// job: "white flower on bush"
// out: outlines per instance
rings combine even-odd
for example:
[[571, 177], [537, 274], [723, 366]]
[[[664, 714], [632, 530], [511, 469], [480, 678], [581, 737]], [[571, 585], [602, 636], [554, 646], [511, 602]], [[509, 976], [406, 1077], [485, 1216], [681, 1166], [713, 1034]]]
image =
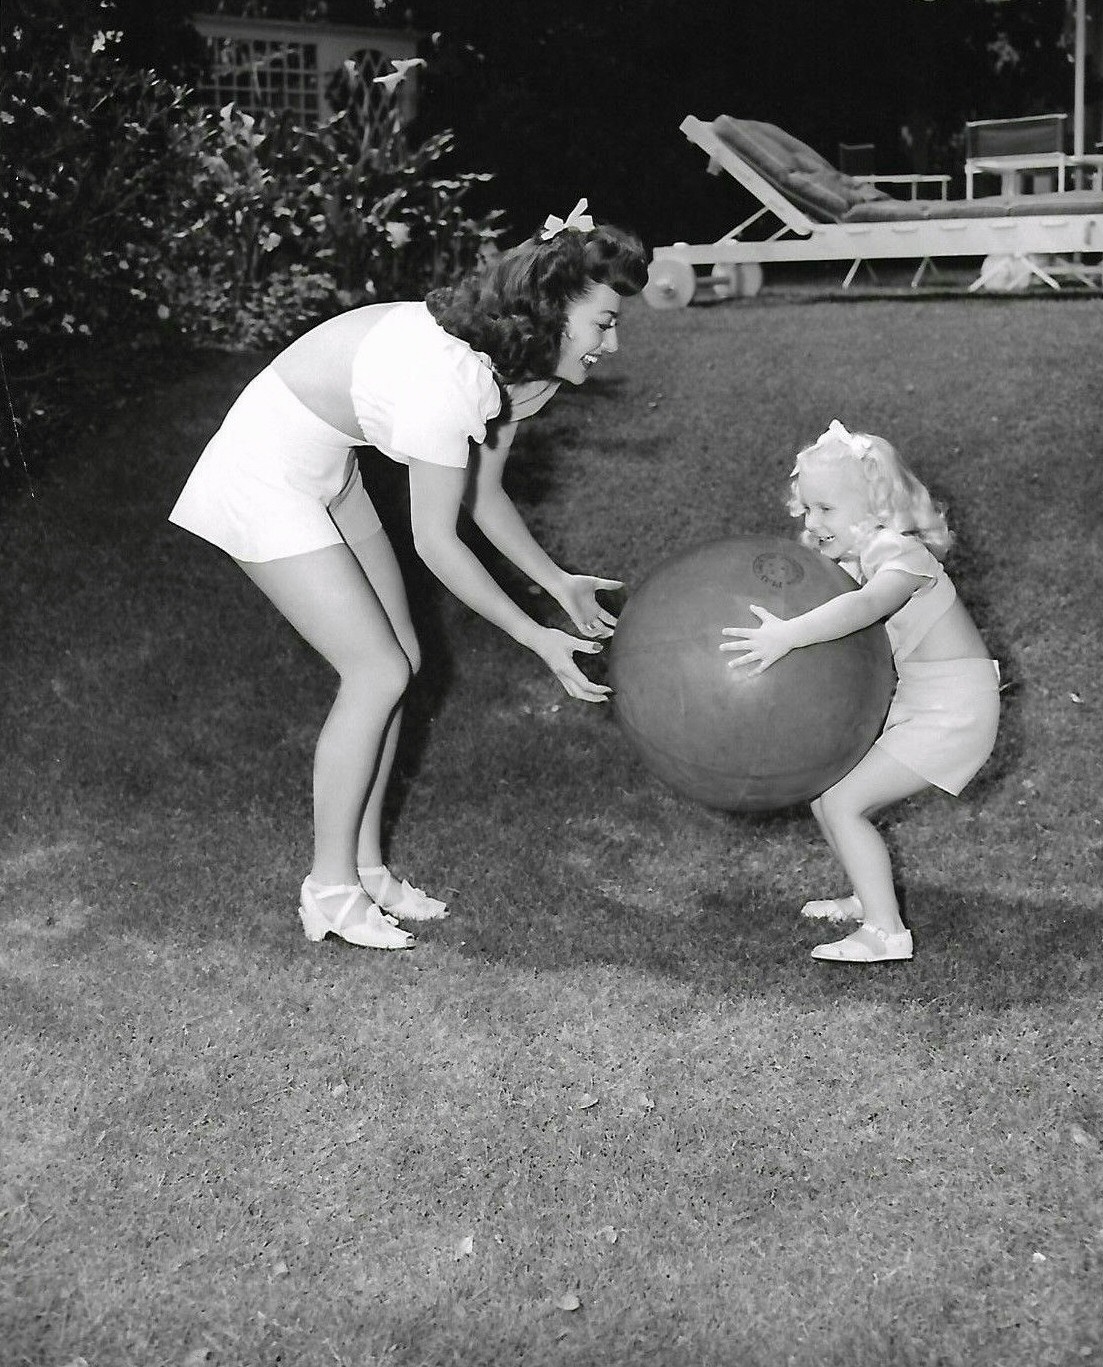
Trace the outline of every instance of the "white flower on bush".
[[410, 225], [400, 222], [388, 222], [384, 227], [391, 246], [396, 249], [400, 249], [409, 243], [411, 234]]

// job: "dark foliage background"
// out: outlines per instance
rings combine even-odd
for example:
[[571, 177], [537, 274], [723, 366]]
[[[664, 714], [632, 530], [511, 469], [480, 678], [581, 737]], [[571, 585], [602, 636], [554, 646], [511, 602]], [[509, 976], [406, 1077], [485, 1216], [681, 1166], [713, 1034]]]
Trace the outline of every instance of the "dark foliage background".
[[[0, 317], [6, 334], [5, 369], [15, 399], [0, 414], [0, 481], [15, 468], [8, 452], [16, 427], [45, 433], [74, 360], [87, 373], [90, 347], [106, 367], [109, 388], [118, 388], [109, 344], [148, 342], [151, 331], [203, 341], [204, 329], [226, 345], [273, 343], [359, 297], [356, 290], [408, 293], [470, 255], [447, 243], [479, 242], [493, 224], [508, 244], [585, 195], [595, 216], [637, 229], [647, 245], [716, 239], [756, 208], [728, 176], [708, 177], [703, 157], [677, 129], [687, 112], [708, 118], [722, 112], [776, 122], [834, 159], [840, 141], [874, 142], [878, 171], [961, 171], [965, 119], [1070, 109], [1073, 77], [1067, 0], [727, 0], [241, 0], [209, 0], [207, 8], [260, 16], [412, 29], [420, 35], [419, 116], [404, 137], [433, 154], [397, 171], [423, 192], [417, 205], [389, 197], [390, 183], [365, 184], [357, 148], [313, 147], [311, 132], [279, 128], [250, 146], [249, 128], [196, 133], [203, 45], [190, 20], [203, 6], [172, 0], [6, 0], [0, 13], [6, 168], [0, 178]], [[1088, 72], [1089, 127], [1098, 127], [1099, 74]], [[396, 225], [415, 231], [411, 247], [395, 247], [386, 234]], [[194, 171], [210, 154], [232, 185]], [[411, 272], [417, 249], [429, 264]]]
[[[222, 0], [216, 8], [233, 12], [418, 29], [429, 66], [421, 77], [420, 136], [452, 128], [463, 165], [497, 173], [478, 208], [503, 208], [519, 235], [584, 194], [598, 216], [635, 226], [650, 244], [709, 238], [729, 229], [737, 190], [728, 178], [707, 178], [701, 157], [680, 135], [677, 124], [689, 112], [707, 118], [723, 113], [774, 121], [834, 159], [839, 141], [874, 142], [880, 171], [960, 171], [963, 121], [1072, 108], [1071, 32], [1066, 0], [770, 0], [493, 0]], [[184, 0], [119, 0], [127, 58], [187, 78], [200, 54], [186, 20], [195, 7]], [[1100, 98], [1099, 73], [1089, 73], [1089, 103]], [[79, 0], [49, 1], [80, 8]]]
[[[1019, 0], [1009, 5], [980, 0], [777, 0], [766, 6], [755, 0], [595, 0], [535, 0], [505, 5], [479, 0], [417, 0], [412, 9], [418, 25], [443, 34], [425, 80], [424, 118], [451, 127], [470, 161], [500, 174], [491, 191], [523, 227], [573, 195], [586, 193], [601, 215], [634, 224], [651, 243], [708, 239], [731, 228], [732, 182], [707, 177], [702, 159], [677, 130], [686, 113], [708, 118], [724, 113], [776, 122], [834, 160], [839, 140], [876, 143], [879, 170], [960, 171], [960, 136], [966, 117], [1001, 117], [1071, 106], [1073, 70], [1061, 40], [1066, 20], [1064, 0]], [[901, 143], [905, 125], [912, 132], [913, 148]]]

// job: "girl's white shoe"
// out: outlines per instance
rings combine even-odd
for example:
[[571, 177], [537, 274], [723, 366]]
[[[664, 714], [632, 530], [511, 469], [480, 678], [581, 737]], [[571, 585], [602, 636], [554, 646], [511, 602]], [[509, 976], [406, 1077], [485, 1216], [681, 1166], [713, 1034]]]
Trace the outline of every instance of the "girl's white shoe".
[[446, 904], [429, 896], [405, 880], [397, 881], [386, 866], [357, 868], [361, 884], [370, 897], [386, 912], [399, 919], [424, 920], [442, 919], [448, 916]]
[[803, 905], [800, 912], [800, 916], [812, 919], [823, 919], [835, 922], [844, 922], [850, 920], [861, 921], [864, 915], [861, 903], [856, 896], [850, 895], [842, 898], [810, 900]]
[[315, 943], [322, 940], [331, 932], [353, 945], [389, 950], [411, 948], [415, 942], [412, 934], [398, 927], [395, 918], [384, 914], [360, 885], [324, 885], [309, 876], [303, 882], [301, 892], [300, 915], [306, 937]]
[[811, 952], [813, 958], [820, 960], [857, 963], [867, 963], [911, 959], [913, 955], [912, 934], [906, 929], [897, 933], [891, 933], [872, 923], [864, 922], [854, 933], [838, 941], [817, 945]]

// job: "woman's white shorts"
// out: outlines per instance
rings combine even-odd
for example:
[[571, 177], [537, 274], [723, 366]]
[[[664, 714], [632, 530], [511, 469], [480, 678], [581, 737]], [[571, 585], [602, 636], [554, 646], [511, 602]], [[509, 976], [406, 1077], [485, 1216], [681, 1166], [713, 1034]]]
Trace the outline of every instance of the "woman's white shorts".
[[363, 486], [353, 451], [356, 439], [322, 421], [299, 400], [270, 367], [261, 372], [241, 393], [194, 467], [170, 515], [170, 519], [243, 561], [256, 562], [278, 559], [370, 537], [380, 530], [381, 522]]
[[998, 726], [999, 702], [999, 665], [990, 659], [967, 659], [944, 661], [919, 661], [907, 659], [897, 665], [899, 678], [882, 733], [875, 744], [931, 784], [957, 795], [986, 762], [994, 747]]

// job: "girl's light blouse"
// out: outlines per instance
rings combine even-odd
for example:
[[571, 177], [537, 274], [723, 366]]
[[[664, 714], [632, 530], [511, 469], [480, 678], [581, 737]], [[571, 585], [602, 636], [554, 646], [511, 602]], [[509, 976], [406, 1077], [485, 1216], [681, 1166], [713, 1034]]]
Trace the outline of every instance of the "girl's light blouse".
[[922, 640], [953, 605], [957, 598], [956, 589], [941, 563], [921, 540], [916, 537], [882, 528], [874, 535], [861, 553], [857, 562], [844, 562], [843, 567], [860, 583], [867, 583], [878, 573], [887, 570], [902, 570], [922, 581], [903, 606], [885, 620], [885, 624], [895, 660], [899, 662], [911, 654]]

